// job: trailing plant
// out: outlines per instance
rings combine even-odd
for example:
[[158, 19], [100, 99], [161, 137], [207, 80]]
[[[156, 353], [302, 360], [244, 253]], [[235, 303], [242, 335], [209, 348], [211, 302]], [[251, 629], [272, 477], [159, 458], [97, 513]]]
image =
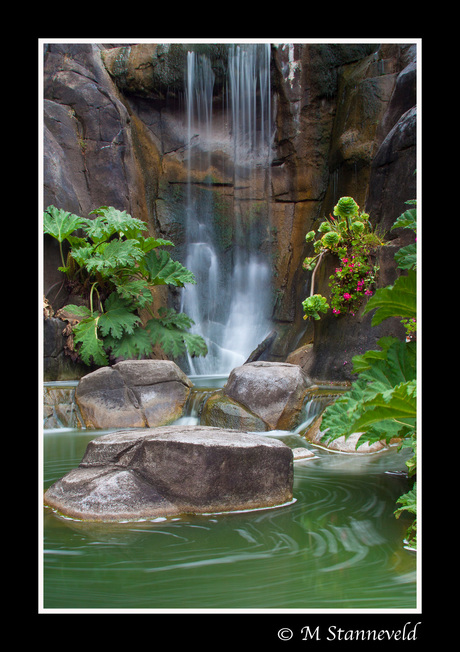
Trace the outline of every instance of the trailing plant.
[[[311, 296], [314, 292], [314, 277], [325, 253], [335, 254], [340, 260], [340, 264], [329, 278], [331, 291], [330, 306], [335, 317], [345, 313], [354, 315], [364, 300], [372, 294], [379, 268], [371, 262], [371, 252], [375, 247], [383, 244], [382, 238], [373, 230], [368, 213], [360, 212], [357, 204], [352, 197], [342, 197], [335, 207], [333, 213], [321, 223], [318, 229], [319, 239], [315, 240], [318, 234], [311, 230], [306, 236], [306, 242], [313, 242], [314, 256], [305, 258], [303, 268], [313, 272], [311, 283]], [[310, 311], [310, 301], [303, 302], [305, 319], [312, 317], [316, 319], [321, 318]], [[324, 305], [329, 306], [324, 298]]]
[[[172, 259], [168, 251], [159, 248], [165, 246], [173, 246], [173, 242], [144, 235], [146, 226], [144, 222], [112, 207], [103, 206], [90, 213], [91, 218], [86, 219], [49, 205], [43, 215], [44, 232], [58, 240], [62, 264], [58, 269], [65, 274], [68, 289], [84, 298], [84, 305], [68, 304], [61, 310], [73, 324], [73, 337], [79, 357], [86, 364], [109, 365], [109, 357], [139, 358], [150, 354], [154, 346], [158, 344], [166, 354], [177, 356], [187, 351], [192, 355], [206, 355], [207, 347], [202, 337], [187, 331], [195, 323], [185, 314], [161, 307], [155, 313], [152, 291], [154, 287], [164, 285], [182, 287], [187, 283], [195, 283], [194, 275], [179, 262]], [[150, 318], [142, 325], [140, 311], [145, 311]], [[66, 240], [71, 248], [65, 259], [63, 244]]]
[[[395, 438], [401, 439], [400, 448], [410, 448], [413, 456], [406, 462], [409, 477], [414, 480], [411, 490], [396, 501], [401, 505], [395, 512], [397, 519], [404, 512], [412, 514], [415, 519], [405, 535], [411, 545], [416, 546], [416, 429], [417, 405], [416, 355], [416, 343], [413, 336], [415, 331], [411, 331], [404, 341], [391, 337], [383, 337], [377, 343], [380, 348], [353, 357], [353, 373], [359, 374], [350, 389], [324, 411], [322, 425], [325, 429], [322, 437], [330, 441], [342, 436], [346, 438], [355, 433], [360, 433], [357, 443], [384, 441], [388, 443]], [[412, 327], [416, 319], [416, 252], [415, 244], [400, 249], [395, 256], [400, 268], [408, 272], [396, 280], [394, 284], [377, 290], [366, 306], [364, 312], [375, 310], [371, 323], [374, 327], [388, 317], [400, 317], [404, 324], [410, 323]], [[416, 231], [416, 212], [414, 208], [400, 216], [392, 228], [404, 227]]]

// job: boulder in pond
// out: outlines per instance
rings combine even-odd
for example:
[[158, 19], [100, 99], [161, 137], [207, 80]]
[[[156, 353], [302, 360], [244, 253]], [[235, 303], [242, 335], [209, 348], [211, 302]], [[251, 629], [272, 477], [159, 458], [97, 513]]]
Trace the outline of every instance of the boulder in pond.
[[66, 517], [87, 521], [133, 521], [189, 513], [211, 513], [275, 507], [293, 500], [293, 454], [291, 449], [279, 440], [257, 435], [201, 426], [176, 426], [158, 428], [120, 431], [97, 437], [89, 443], [80, 465], [55, 483], [45, 492], [44, 503]]
[[153, 427], [169, 424], [182, 416], [184, 407], [192, 386], [191, 381], [174, 362], [166, 360], [136, 360], [119, 362], [111, 367], [104, 367], [86, 375], [80, 380], [75, 393], [75, 398], [86, 426], [90, 428], [104, 428]]
[[308, 379], [300, 367], [295, 364], [259, 361], [245, 364], [232, 370], [222, 392], [231, 399], [243, 405], [253, 414], [263, 420], [269, 430], [279, 429], [290, 430], [296, 425], [308, 386]]

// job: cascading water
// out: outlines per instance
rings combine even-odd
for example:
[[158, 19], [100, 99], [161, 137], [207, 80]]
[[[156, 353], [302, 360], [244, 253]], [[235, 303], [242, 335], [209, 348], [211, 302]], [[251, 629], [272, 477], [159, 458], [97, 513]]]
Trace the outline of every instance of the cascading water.
[[[225, 109], [217, 121], [213, 113], [213, 97], [215, 78], [209, 59], [205, 55], [188, 52], [186, 96], [188, 139], [188, 179], [186, 204], [186, 266], [194, 273], [197, 284], [183, 289], [181, 309], [195, 321], [194, 331], [206, 338], [209, 352], [205, 358], [189, 358], [188, 374], [227, 374], [235, 367], [243, 363], [270, 331], [271, 295], [271, 275], [267, 257], [260, 252], [260, 237], [250, 225], [256, 213], [260, 222], [262, 209], [265, 225], [269, 225], [268, 177], [270, 168], [272, 136], [270, 86], [270, 45], [229, 46]], [[233, 202], [233, 217], [231, 245], [224, 243], [216, 207], [217, 198], [210, 173], [212, 169], [212, 157], [215, 152], [228, 154], [231, 180], [225, 184], [228, 198]]]

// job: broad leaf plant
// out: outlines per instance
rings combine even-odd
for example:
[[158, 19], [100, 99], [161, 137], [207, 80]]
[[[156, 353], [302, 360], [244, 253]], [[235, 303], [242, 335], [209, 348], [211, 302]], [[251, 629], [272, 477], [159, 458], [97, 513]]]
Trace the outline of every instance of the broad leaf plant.
[[[78, 294], [85, 300], [82, 305], [69, 304], [60, 310], [73, 325], [74, 344], [81, 360], [87, 365], [107, 366], [111, 357], [130, 359], [149, 356], [154, 346], [159, 345], [166, 355], [178, 356], [188, 351], [191, 356], [207, 355], [207, 346], [202, 336], [188, 332], [194, 322], [185, 314], [162, 307], [155, 310], [152, 288], [166, 285], [179, 287], [196, 282], [192, 272], [173, 259], [168, 251], [159, 247], [174, 246], [171, 241], [144, 235], [148, 229], [144, 222], [110, 206], [103, 206], [91, 212], [88, 220], [52, 206], [47, 206], [43, 218], [44, 233], [54, 237], [59, 243], [62, 264], [58, 269], [64, 274], [73, 294]], [[65, 259], [63, 241], [69, 242], [70, 249]], [[141, 313], [148, 314], [148, 320], [141, 319]]]
[[[395, 256], [399, 268], [403, 271], [393, 285], [378, 289], [365, 306], [364, 313], [375, 310], [371, 323], [373, 327], [389, 317], [399, 317], [407, 329], [405, 342], [393, 337], [383, 337], [378, 342], [379, 350], [371, 350], [353, 357], [353, 373], [359, 374], [350, 389], [325, 410], [322, 421], [323, 440], [331, 441], [342, 436], [346, 438], [355, 433], [360, 433], [357, 443], [383, 441], [388, 443], [393, 439], [400, 439], [400, 448], [409, 448], [412, 452], [411, 458], [407, 461], [408, 475], [414, 481], [410, 491], [399, 498], [397, 502], [401, 505], [395, 512], [397, 519], [405, 511], [415, 518], [405, 534], [409, 546], [416, 547], [416, 508], [417, 504], [416, 459], [417, 380], [416, 367], [416, 343], [415, 339], [417, 311], [416, 290], [416, 243], [399, 249]], [[397, 219], [392, 228], [407, 228], [416, 232], [416, 207], [406, 211]], [[415, 206], [415, 201], [406, 202]]]

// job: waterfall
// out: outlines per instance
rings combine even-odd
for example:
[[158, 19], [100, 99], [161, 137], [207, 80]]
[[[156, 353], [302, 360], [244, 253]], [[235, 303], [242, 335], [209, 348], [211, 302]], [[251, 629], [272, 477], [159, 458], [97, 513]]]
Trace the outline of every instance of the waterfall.
[[299, 425], [294, 429], [294, 434], [304, 434], [310, 427], [317, 417], [319, 417], [328, 406], [335, 402], [336, 399], [346, 390], [347, 386], [337, 386], [333, 387], [313, 385], [309, 389], [305, 396], [303, 406], [299, 418]]
[[[271, 160], [272, 128], [270, 74], [270, 45], [229, 45], [224, 107], [216, 120], [213, 109], [213, 97], [215, 78], [210, 62], [206, 55], [188, 52], [186, 98], [188, 150], [188, 178], [186, 198], [186, 248], [185, 265], [194, 273], [197, 284], [183, 289], [181, 309], [195, 321], [193, 331], [202, 335], [207, 341], [209, 353], [205, 358], [188, 359], [190, 374], [227, 374], [235, 367], [242, 364], [270, 331], [271, 299], [271, 273], [267, 255], [260, 252], [260, 236], [254, 223], [263, 221], [267, 230], [269, 222], [268, 178]], [[226, 200], [233, 202], [231, 246], [224, 242], [216, 205], [219, 201], [211, 174], [214, 152], [227, 154], [229, 182], [225, 184]]]

